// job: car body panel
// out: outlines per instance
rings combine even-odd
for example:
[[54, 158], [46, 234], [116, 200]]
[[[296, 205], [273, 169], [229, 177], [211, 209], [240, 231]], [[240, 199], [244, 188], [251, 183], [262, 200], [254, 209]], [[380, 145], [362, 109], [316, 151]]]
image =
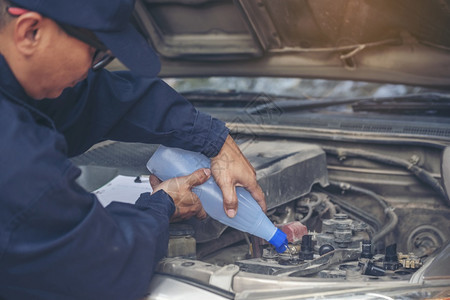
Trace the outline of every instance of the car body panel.
[[162, 62], [161, 77], [195, 76], [269, 76], [308, 77], [361, 80], [446, 87], [450, 86], [450, 12], [448, 0], [431, 0], [426, 2], [419, 0], [376, 1], [366, 0], [289, 0], [278, 1], [246, 0], [237, 1], [227, 0], [175, 0], [170, 1], [138, 0], [135, 12], [135, 21], [148, 40], [160, 55]]

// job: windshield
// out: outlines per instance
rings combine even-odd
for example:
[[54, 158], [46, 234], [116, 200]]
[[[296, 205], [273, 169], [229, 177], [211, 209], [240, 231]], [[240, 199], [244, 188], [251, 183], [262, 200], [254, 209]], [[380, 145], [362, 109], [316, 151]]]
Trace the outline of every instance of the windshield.
[[164, 80], [170, 85], [178, 91], [183, 93], [195, 90], [211, 90], [225, 92], [233, 91], [236, 92], [251, 92], [290, 96], [309, 99], [334, 98], [381, 97], [389, 97], [440, 91], [428, 88], [395, 84], [385, 84], [369, 82], [342, 80], [308, 79], [294, 78], [281, 78], [259, 77], [255, 78], [245, 77], [209, 77], [207, 78], [169, 78]]
[[200, 110], [226, 122], [233, 131], [241, 133], [240, 128], [244, 125], [247, 134], [252, 123], [251, 134], [262, 131], [268, 133], [268, 128], [259, 125], [274, 126], [280, 130], [286, 126], [296, 126], [296, 130], [302, 127], [305, 131], [302, 135], [309, 134], [313, 130], [324, 130], [330, 133], [334, 130], [342, 130], [348, 134], [359, 132], [389, 135], [396, 138], [400, 135], [444, 139], [449, 139], [450, 94], [447, 90], [405, 85], [343, 80], [254, 77], [210, 77], [206, 78], [171, 78], [165, 79], [172, 87], [182, 94]]
[[369, 113], [373, 116], [378, 115], [426, 116], [445, 117], [450, 115], [450, 94], [446, 90], [396, 84], [386, 84], [346, 80], [342, 81], [338, 80], [260, 77], [256, 78], [240, 77], [210, 77], [204, 78], [167, 79], [167, 82], [200, 109], [220, 108], [220, 113], [236, 111], [237, 108], [244, 109], [246, 114], [260, 114], [269, 110], [294, 114], [301, 112], [342, 113], [354, 115], [365, 115]]

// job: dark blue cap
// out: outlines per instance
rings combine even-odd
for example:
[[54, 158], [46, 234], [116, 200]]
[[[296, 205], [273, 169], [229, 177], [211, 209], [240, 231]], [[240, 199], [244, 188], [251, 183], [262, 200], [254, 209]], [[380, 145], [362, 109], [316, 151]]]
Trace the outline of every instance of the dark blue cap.
[[120, 61], [132, 71], [139, 75], [149, 77], [156, 76], [160, 70], [160, 63], [157, 55], [142, 36], [136, 30], [129, 21], [134, 8], [135, 0], [12, 0], [13, 3], [29, 10], [37, 12], [60, 23], [91, 30], [108, 48]]
[[275, 248], [278, 253], [282, 253], [286, 251], [288, 247], [288, 243], [287, 236], [284, 232], [279, 229], [278, 228], [272, 237], [269, 241]]

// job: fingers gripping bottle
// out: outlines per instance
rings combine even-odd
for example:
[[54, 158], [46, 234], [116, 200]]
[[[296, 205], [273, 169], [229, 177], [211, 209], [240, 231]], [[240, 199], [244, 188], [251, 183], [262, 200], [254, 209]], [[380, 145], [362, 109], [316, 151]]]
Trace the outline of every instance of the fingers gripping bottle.
[[[229, 218], [225, 213], [223, 206], [223, 197], [220, 189], [211, 176], [203, 185], [192, 188], [199, 198], [203, 207], [209, 216], [226, 225], [262, 238], [274, 245], [276, 250], [281, 253], [287, 249], [288, 243], [285, 233], [275, 227], [262, 210], [259, 205], [252, 197], [248, 191], [241, 187], [236, 188], [238, 200], [238, 209], [235, 218]], [[210, 168], [210, 159], [202, 154], [181, 149], [165, 147], [161, 145], [146, 164], [150, 172], [162, 180], [167, 180], [171, 178], [188, 175], [200, 168]]]

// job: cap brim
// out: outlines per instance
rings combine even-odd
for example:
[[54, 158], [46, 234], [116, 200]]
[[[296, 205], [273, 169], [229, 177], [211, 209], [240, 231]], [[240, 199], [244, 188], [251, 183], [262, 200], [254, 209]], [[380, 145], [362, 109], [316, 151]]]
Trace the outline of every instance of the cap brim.
[[95, 31], [96, 35], [121, 62], [133, 72], [141, 76], [150, 77], [155, 77], [160, 71], [161, 65], [158, 57], [154, 50], [149, 45], [146, 41], [130, 23], [126, 28], [117, 32], [111, 32]]

